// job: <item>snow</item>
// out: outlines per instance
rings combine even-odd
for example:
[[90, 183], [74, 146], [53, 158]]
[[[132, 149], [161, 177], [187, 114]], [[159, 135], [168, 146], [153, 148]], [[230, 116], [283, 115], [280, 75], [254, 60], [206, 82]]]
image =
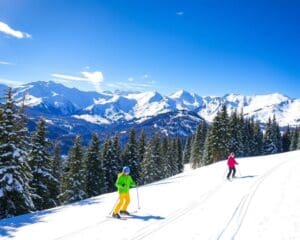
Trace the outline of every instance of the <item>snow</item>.
[[[237, 178], [232, 181], [224, 180], [227, 172], [226, 162], [224, 161], [194, 170], [186, 166], [185, 172], [167, 179], [140, 187], [136, 189], [131, 189], [131, 203], [128, 210], [134, 214], [127, 220], [118, 220], [107, 217], [112, 210], [118, 196], [116, 192], [103, 195], [72, 204], [48, 210], [25, 215], [0, 221], [0, 239], [61, 240], [93, 240], [108, 239], [112, 240], [141, 239], [153, 240], [160, 239], [198, 239], [219, 239], [223, 240], [238, 239], [246, 240], [285, 239], [300, 239], [300, 174], [300, 150], [288, 153], [258, 157], [238, 159]], [[139, 202], [136, 200], [139, 195]]]
[[74, 118], [78, 119], [82, 119], [88, 122], [98, 124], [110, 124], [111, 122], [107, 119], [97, 115], [93, 115], [84, 114], [80, 115], [73, 115]]
[[[26, 95], [25, 96], [25, 104], [26, 106], [30, 106], [31, 107], [36, 106], [42, 103], [43, 102], [42, 98], [33, 96], [28, 94]], [[18, 104], [20, 105], [23, 103]]]
[[[75, 113], [79, 113], [84, 116], [81, 118], [90, 122], [98, 122], [93, 115], [100, 116], [101, 121], [114, 122], [126, 120], [130, 121], [134, 119], [139, 119], [139, 123], [148, 118], [163, 113], [179, 110], [195, 111], [208, 122], [212, 122], [218, 111], [220, 111], [223, 105], [226, 105], [229, 113], [237, 109], [239, 112], [243, 107], [243, 112], [246, 116], [251, 117], [263, 123], [267, 123], [269, 118], [275, 114], [277, 121], [281, 127], [289, 125], [294, 127], [300, 124], [300, 99], [294, 99], [279, 93], [246, 96], [232, 93], [217, 97], [213, 96], [204, 97], [184, 90], [180, 90], [168, 96], [159, 93], [155, 91], [151, 91], [139, 93], [132, 93], [120, 91], [114, 93], [110, 92], [97, 93], [95, 92], [84, 92], [80, 91], [75, 88], [71, 89], [59, 84], [52, 82], [36, 82], [23, 85], [22, 87], [16, 89], [15, 99], [21, 104], [24, 93], [26, 92], [25, 104], [31, 107], [35, 107], [39, 106], [39, 111], [43, 111], [60, 110], [65, 115], [71, 115]], [[91, 114], [91, 118], [85, 116]]]

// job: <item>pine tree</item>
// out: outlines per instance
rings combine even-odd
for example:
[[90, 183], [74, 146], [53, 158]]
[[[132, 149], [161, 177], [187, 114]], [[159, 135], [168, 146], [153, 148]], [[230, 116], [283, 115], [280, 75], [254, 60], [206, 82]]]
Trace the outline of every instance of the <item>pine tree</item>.
[[140, 163], [142, 163], [144, 159], [144, 155], [146, 150], [146, 137], [144, 131], [145, 130], [142, 130], [137, 143], [137, 156]]
[[92, 136], [92, 139], [86, 155], [86, 178], [87, 187], [86, 189], [87, 197], [91, 197], [99, 195], [103, 192], [103, 188], [105, 184], [104, 181], [104, 176], [103, 165], [102, 161], [100, 157], [100, 145], [98, 136], [95, 132]]
[[230, 135], [229, 146], [230, 152], [234, 152], [237, 157], [239, 156], [243, 156], [242, 141], [242, 132], [241, 134], [242, 128], [243, 118], [243, 114], [238, 115], [237, 111], [234, 111], [231, 115], [229, 119], [229, 131]]
[[300, 149], [300, 132], [298, 132], [298, 138], [297, 149]]
[[282, 138], [279, 126], [276, 120], [276, 118], [274, 114], [273, 117], [272, 124], [273, 140], [276, 147], [276, 153], [278, 153], [282, 152]]
[[11, 87], [6, 91], [5, 102], [0, 108], [0, 207], [0, 218], [10, 217], [29, 212], [35, 209], [35, 208], [32, 198], [33, 194], [29, 184], [31, 180], [32, 176], [30, 172], [30, 168], [27, 161], [27, 155], [24, 147], [28, 146], [25, 136], [27, 129], [23, 120], [22, 113], [18, 112], [12, 96], [13, 95]]
[[170, 148], [170, 163], [169, 163], [171, 171], [171, 176], [175, 175], [179, 173], [178, 163], [178, 159], [177, 144], [175, 139], [171, 139], [169, 142]]
[[171, 165], [170, 165], [172, 160], [171, 155], [171, 150], [169, 140], [167, 137], [164, 137], [162, 140], [161, 147], [160, 145], [161, 151], [160, 149], [161, 162], [161, 166], [162, 174], [163, 172], [162, 178], [164, 178], [172, 176], [172, 172]]
[[192, 137], [188, 137], [186, 140], [183, 154], [183, 158], [184, 164], [190, 163], [191, 155], [191, 151], [192, 139], [193, 139]]
[[291, 151], [296, 150], [299, 148], [300, 148], [300, 145], [298, 144], [300, 136], [299, 132], [299, 128], [297, 127], [292, 133], [291, 140], [290, 149]]
[[290, 150], [291, 140], [291, 131], [289, 126], [288, 126], [282, 137], [282, 151], [284, 152], [288, 152]]
[[141, 164], [138, 158], [136, 138], [135, 135], [135, 130], [133, 129], [130, 130], [130, 135], [123, 154], [123, 160], [126, 166], [129, 166], [131, 170], [131, 175], [133, 179], [135, 179], [136, 182], [140, 182]]
[[85, 199], [87, 195], [86, 192], [86, 167], [83, 158], [84, 152], [81, 145], [81, 140], [80, 136], [76, 136], [75, 140], [74, 145], [70, 151], [67, 161], [68, 167], [67, 166], [68, 171], [64, 178], [64, 182], [63, 191], [60, 198], [63, 203], [70, 203]]
[[254, 148], [253, 155], [256, 156], [261, 155], [263, 151], [263, 134], [261, 130], [260, 126], [258, 122], [255, 122], [253, 128], [253, 142]]
[[[175, 141], [175, 154], [177, 162], [178, 173], [180, 173], [184, 171], [183, 155], [182, 148], [182, 144], [179, 138], [178, 137]], [[204, 143], [203, 141], [203, 145], [202, 150], [204, 147]]]
[[191, 156], [192, 168], [194, 168], [194, 169], [203, 165], [204, 165], [203, 161], [204, 149], [205, 141], [207, 133], [207, 126], [205, 121], [203, 121], [197, 128], [195, 136], [193, 137], [193, 141], [191, 151]]
[[279, 126], [276, 121], [275, 115], [274, 114], [272, 122], [270, 118], [269, 117], [268, 124], [267, 122], [264, 138], [264, 154], [271, 154], [278, 153], [282, 151], [281, 133], [280, 132]]
[[265, 132], [263, 142], [263, 153], [266, 154], [271, 154], [276, 153], [277, 150], [276, 149], [275, 142], [274, 144], [273, 140], [272, 123], [270, 118], [269, 118], [265, 128]]
[[248, 119], [247, 118], [244, 122], [242, 129], [243, 133], [243, 155], [241, 156], [251, 156], [251, 152], [253, 151], [253, 144], [252, 140], [253, 136], [253, 130], [251, 126], [251, 121]]
[[39, 210], [45, 209], [57, 206], [57, 195], [51, 195], [51, 191], [54, 186], [58, 184], [58, 180], [53, 177], [52, 172], [52, 164], [50, 154], [49, 152], [50, 144], [46, 136], [46, 123], [44, 118], [40, 118], [36, 128], [36, 132], [32, 135], [32, 144], [31, 149], [28, 156], [29, 162], [33, 176], [32, 180], [30, 184], [35, 191], [36, 196], [33, 200], [36, 207]]
[[146, 151], [145, 153], [144, 160], [142, 163], [142, 178], [144, 181], [144, 183], [150, 183], [159, 179], [160, 177], [160, 172], [158, 164], [160, 161], [160, 138], [158, 134], [156, 134], [155, 137], [150, 140], [146, 147]]
[[229, 123], [229, 119], [226, 106], [223, 106], [222, 111], [218, 113], [216, 117], [214, 119], [208, 135], [208, 139], [206, 141], [207, 146], [205, 148], [205, 164], [208, 164], [216, 162], [221, 160], [227, 158], [228, 155], [230, 151], [229, 146], [230, 138]]
[[118, 142], [118, 138], [116, 135], [113, 142], [110, 138], [105, 142], [104, 146], [102, 160], [103, 158], [103, 166], [105, 174], [104, 176], [105, 178], [105, 183], [104, 187], [106, 192], [110, 192], [115, 191], [115, 182], [117, 178], [117, 174], [122, 170], [122, 165], [120, 162], [120, 147]]
[[[52, 169], [52, 173], [54, 178], [57, 179], [57, 183], [53, 188], [53, 192], [51, 195], [55, 196], [59, 196], [61, 194], [62, 190], [63, 171], [63, 168], [61, 154], [60, 145], [57, 141], [54, 145], [53, 150]], [[60, 205], [59, 199], [57, 199], [58, 201], [58, 205]]]

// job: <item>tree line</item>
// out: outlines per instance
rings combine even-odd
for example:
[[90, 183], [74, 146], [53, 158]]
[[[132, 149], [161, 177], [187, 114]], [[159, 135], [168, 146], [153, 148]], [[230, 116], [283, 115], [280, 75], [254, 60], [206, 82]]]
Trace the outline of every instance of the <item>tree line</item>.
[[282, 135], [275, 118], [269, 120], [263, 133], [258, 123], [244, 117], [243, 113], [234, 112], [229, 116], [225, 106], [217, 115], [210, 126], [204, 121], [200, 123], [194, 135], [186, 140], [178, 138], [170, 138], [157, 134], [148, 140], [144, 131], [137, 137], [134, 129], [130, 130], [128, 141], [121, 147], [118, 135], [113, 136], [102, 143], [96, 133], [93, 134], [88, 146], [82, 145], [80, 136], [76, 136], [73, 145], [66, 158], [62, 158], [60, 151], [60, 143], [52, 143], [47, 137], [47, 124], [45, 118], [40, 118], [33, 133], [29, 134], [27, 123], [24, 104], [16, 108], [12, 90], [8, 89], [4, 98], [4, 102], [0, 107], [0, 219], [70, 203], [109, 192], [115, 191], [115, 181], [118, 173], [122, 170], [122, 166], [130, 166], [132, 177], [141, 185], [170, 177], [183, 171], [184, 163], [190, 163], [193, 169], [225, 159], [230, 151], [234, 151], [238, 157], [260, 155], [300, 149], [300, 128], [293, 129], [289, 128]]
[[194, 135], [187, 139], [184, 149], [183, 158], [185, 163], [191, 163], [192, 167], [195, 168], [207, 165], [222, 160], [226, 159], [230, 152], [234, 152], [237, 157], [257, 156], [285, 152], [300, 149], [300, 131], [299, 127], [292, 129], [289, 126], [282, 134], [281, 132], [275, 116], [269, 118], [264, 131], [261, 128], [260, 124], [251, 118], [246, 118], [241, 110], [239, 114], [236, 110], [229, 115], [226, 106], [223, 106], [222, 110], [217, 114], [210, 126], [204, 121], [199, 125]]

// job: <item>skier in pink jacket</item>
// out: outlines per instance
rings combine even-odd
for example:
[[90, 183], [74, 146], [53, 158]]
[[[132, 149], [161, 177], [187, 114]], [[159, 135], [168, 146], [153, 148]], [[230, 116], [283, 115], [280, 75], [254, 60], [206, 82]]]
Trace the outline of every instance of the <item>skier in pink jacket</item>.
[[228, 168], [229, 166], [229, 171], [227, 175], [227, 179], [230, 180], [230, 176], [232, 172], [232, 178], [235, 178], [236, 169], [235, 166], [236, 164], [237, 166], [238, 162], [237, 163], [234, 157], [235, 156], [233, 152], [229, 155], [227, 162]]

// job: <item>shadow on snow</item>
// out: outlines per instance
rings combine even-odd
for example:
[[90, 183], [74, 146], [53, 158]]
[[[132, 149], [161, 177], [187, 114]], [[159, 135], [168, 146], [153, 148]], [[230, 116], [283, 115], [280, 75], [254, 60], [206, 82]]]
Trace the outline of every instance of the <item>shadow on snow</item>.
[[164, 217], [151, 215], [138, 215], [132, 214], [129, 216], [127, 217], [131, 219], [136, 219], [145, 221], [154, 220], [161, 220], [165, 219]]

